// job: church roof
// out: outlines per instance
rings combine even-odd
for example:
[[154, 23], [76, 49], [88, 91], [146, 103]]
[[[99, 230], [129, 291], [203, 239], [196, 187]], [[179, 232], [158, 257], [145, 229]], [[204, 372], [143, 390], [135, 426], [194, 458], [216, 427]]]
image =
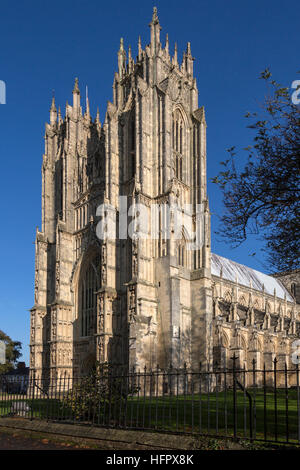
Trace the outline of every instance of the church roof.
[[212, 275], [220, 277], [221, 271], [222, 269], [222, 277], [227, 280], [232, 281], [244, 286], [251, 287], [256, 290], [261, 291], [264, 289], [265, 293], [270, 295], [274, 295], [274, 289], [276, 289], [276, 296], [279, 298], [284, 299], [286, 294], [286, 299], [291, 302], [295, 301], [288, 291], [278, 279], [228, 259], [212, 253], [211, 258], [211, 269]]

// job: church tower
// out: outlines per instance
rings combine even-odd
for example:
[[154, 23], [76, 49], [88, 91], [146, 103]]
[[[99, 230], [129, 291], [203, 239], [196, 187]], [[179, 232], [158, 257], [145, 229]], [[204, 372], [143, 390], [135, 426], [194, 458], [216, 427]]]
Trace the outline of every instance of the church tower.
[[[46, 124], [45, 145], [42, 168], [42, 228], [36, 235], [35, 302], [31, 312], [31, 367], [38, 377], [50, 372], [50, 377], [85, 374], [96, 361], [135, 367], [182, 367], [184, 363], [192, 367], [212, 356], [212, 291], [211, 286], [210, 219], [206, 183], [206, 125], [204, 108], [198, 106], [198, 91], [193, 72], [193, 59], [189, 42], [180, 64], [176, 45], [171, 58], [168, 35], [163, 46], [160, 39], [161, 29], [156, 8], [154, 8], [150, 28], [150, 43], [143, 49], [139, 38], [137, 58], [133, 59], [130, 46], [126, 53], [122, 38], [118, 54], [118, 69], [113, 80], [113, 101], [108, 103], [103, 126], [98, 115], [92, 120], [88, 98], [83, 114], [78, 79], [75, 80], [72, 106], [67, 103], [64, 120], [53, 99], [50, 111], [50, 123]], [[108, 217], [115, 227], [115, 236], [99, 237], [99, 222]], [[189, 206], [190, 230], [174, 222], [183, 206]], [[201, 242], [196, 249], [190, 249], [197, 226], [201, 233]]]

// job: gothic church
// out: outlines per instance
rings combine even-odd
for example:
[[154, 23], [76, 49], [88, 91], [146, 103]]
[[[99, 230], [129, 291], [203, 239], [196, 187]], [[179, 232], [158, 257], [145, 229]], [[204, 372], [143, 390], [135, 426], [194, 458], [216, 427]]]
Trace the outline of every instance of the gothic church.
[[[176, 44], [174, 55], [170, 57], [168, 36], [163, 47], [160, 37], [161, 28], [155, 7], [150, 27], [150, 43], [143, 49], [139, 39], [137, 60], [132, 57], [130, 48], [126, 54], [122, 38], [118, 55], [118, 69], [113, 80], [113, 101], [108, 103], [104, 123], [100, 123], [99, 114], [92, 120], [88, 98], [83, 111], [78, 80], [74, 80], [73, 105], [67, 104], [64, 118], [53, 99], [45, 132], [45, 151], [42, 164], [42, 225], [36, 234], [34, 306], [31, 310], [30, 367], [39, 378], [50, 371], [50, 377], [77, 376], [87, 373], [96, 361], [127, 365], [131, 367], [182, 367], [185, 362], [188, 368], [197, 367], [200, 361], [210, 364], [227, 360], [235, 352], [241, 364], [251, 365], [254, 358], [260, 368], [264, 362], [269, 366], [275, 356], [283, 363], [291, 364], [292, 343], [300, 333], [299, 272], [287, 273], [272, 277], [211, 253], [210, 217], [206, 179], [206, 125], [204, 107], [199, 106], [196, 80], [193, 75], [193, 59], [189, 42], [179, 64]], [[119, 204], [120, 196], [127, 197], [128, 207], [143, 204], [150, 213], [152, 205], [191, 204], [195, 221], [197, 204], [205, 209], [202, 219], [203, 243], [199, 249], [190, 252], [186, 232], [178, 239], [160, 230], [157, 239], [115, 238], [99, 239], [96, 228], [98, 221], [97, 208], [104, 204], [115, 209], [117, 223], [121, 216]]]

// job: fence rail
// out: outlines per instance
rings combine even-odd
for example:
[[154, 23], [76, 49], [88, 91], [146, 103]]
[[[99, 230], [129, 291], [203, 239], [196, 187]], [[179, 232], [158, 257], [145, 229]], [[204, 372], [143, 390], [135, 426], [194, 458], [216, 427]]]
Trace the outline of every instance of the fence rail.
[[176, 369], [171, 367], [167, 370], [145, 368], [141, 371], [129, 370], [123, 367], [111, 367], [85, 377], [69, 377], [66, 372], [60, 378], [46, 377], [40, 378], [31, 373], [29, 377], [13, 377], [6, 375], [0, 376], [0, 417], [15, 415], [28, 418], [87, 424], [113, 428], [151, 430], [237, 438], [294, 444], [300, 444], [300, 394], [298, 365], [289, 370], [285, 364], [279, 367], [277, 359], [273, 361], [271, 368], [256, 369], [254, 361], [252, 368], [247, 369], [239, 366], [234, 355], [231, 367], [221, 368], [216, 365], [211, 369], [199, 366], [198, 370]]

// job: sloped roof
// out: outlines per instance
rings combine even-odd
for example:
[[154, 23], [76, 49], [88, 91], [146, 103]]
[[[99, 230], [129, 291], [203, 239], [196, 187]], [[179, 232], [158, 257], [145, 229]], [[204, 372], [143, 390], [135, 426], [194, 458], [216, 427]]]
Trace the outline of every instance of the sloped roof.
[[238, 282], [238, 284], [250, 287], [252, 282], [252, 288], [259, 291], [263, 291], [263, 287], [266, 294], [274, 295], [274, 289], [276, 289], [276, 296], [279, 298], [284, 299], [285, 293], [287, 301], [294, 302], [294, 299], [288, 291], [279, 280], [270, 276], [228, 259], [212, 253], [211, 258], [211, 269], [212, 275], [220, 277], [221, 269], [223, 278], [230, 281]]

